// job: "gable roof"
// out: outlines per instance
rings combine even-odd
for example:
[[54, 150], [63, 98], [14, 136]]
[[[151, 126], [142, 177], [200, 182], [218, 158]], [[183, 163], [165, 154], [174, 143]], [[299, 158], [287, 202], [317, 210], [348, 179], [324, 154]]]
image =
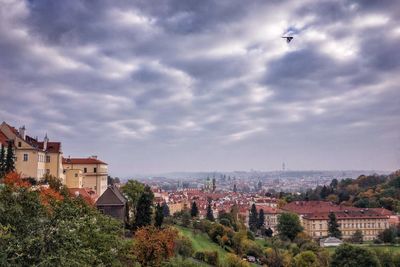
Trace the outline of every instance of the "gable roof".
[[100, 196], [96, 202], [96, 206], [101, 206], [105, 205], [116, 206], [125, 205], [127, 201], [127, 200], [122, 194], [120, 190], [115, 186], [109, 186], [104, 193]]
[[2, 132], [0, 130], [0, 144], [4, 145], [2, 146], [6, 146], [8, 145], [7, 143], [8, 139], [6, 135]]
[[101, 164], [108, 165], [108, 164], [102, 161], [95, 158], [63, 158], [62, 161], [63, 164]]

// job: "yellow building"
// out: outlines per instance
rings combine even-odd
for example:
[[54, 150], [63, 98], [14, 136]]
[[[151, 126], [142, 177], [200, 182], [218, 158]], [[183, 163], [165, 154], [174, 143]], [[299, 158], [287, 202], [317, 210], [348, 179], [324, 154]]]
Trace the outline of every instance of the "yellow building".
[[101, 161], [97, 159], [97, 156], [93, 156], [88, 158], [63, 158], [62, 163], [64, 170], [65, 176], [68, 177], [67, 181], [72, 184], [76, 184], [80, 174], [82, 175], [82, 188], [89, 188], [95, 190], [100, 197], [107, 188], [108, 167], [107, 163]]
[[18, 130], [4, 122], [0, 126], [0, 132], [3, 139], [7, 139], [3, 144], [9, 141], [13, 141], [13, 146], [15, 153], [15, 167], [17, 172], [21, 173], [21, 176], [26, 178], [29, 177], [34, 178], [37, 180], [41, 179], [45, 174], [49, 174], [58, 178], [64, 183], [64, 178], [62, 166], [62, 159], [61, 142], [50, 142], [46, 134], [43, 141], [38, 141], [38, 139], [27, 136], [25, 127], [22, 127]]
[[[376, 238], [378, 234], [389, 227], [389, 216], [379, 213], [372, 209], [362, 209], [358, 210], [334, 211], [343, 239], [348, 239], [358, 230], [362, 231], [364, 241], [372, 240]], [[324, 237], [328, 236], [328, 225], [329, 219], [328, 217], [329, 213], [313, 213], [303, 216], [303, 224], [305, 232], [309, 235], [315, 238]]]

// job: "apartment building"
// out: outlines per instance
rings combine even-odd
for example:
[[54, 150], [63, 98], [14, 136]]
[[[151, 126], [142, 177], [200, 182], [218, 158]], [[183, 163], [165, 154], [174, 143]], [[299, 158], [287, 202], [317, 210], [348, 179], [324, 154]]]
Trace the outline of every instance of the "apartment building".
[[46, 134], [42, 142], [37, 139], [39, 138], [34, 138], [26, 134], [26, 130], [24, 126], [18, 129], [18, 130], [4, 122], [0, 126], [0, 140], [3, 146], [7, 145], [8, 141], [12, 141], [15, 154], [15, 163], [16, 171], [20, 173], [22, 177], [29, 177], [34, 178], [37, 180], [41, 179], [45, 174], [49, 174], [61, 179], [64, 183], [64, 177], [62, 167], [62, 157], [61, 142], [54, 142], [50, 141]]
[[101, 196], [103, 192], [107, 189], [108, 165], [104, 162], [98, 159], [97, 160], [97, 156], [93, 156], [86, 158], [63, 158], [62, 163], [65, 175], [67, 177], [66, 184], [75, 185], [80, 185], [81, 181], [81, 188], [89, 188], [96, 191], [97, 195]]
[[331, 212], [335, 214], [341, 231], [343, 239], [350, 238], [357, 229], [362, 231], [364, 240], [374, 240], [380, 232], [389, 227], [389, 219], [391, 218], [392, 212], [382, 208], [369, 208], [364, 209], [353, 207], [338, 205], [325, 201], [295, 201], [288, 204], [281, 208], [285, 211], [292, 212], [298, 214], [305, 232], [310, 236], [314, 238], [320, 238], [328, 236], [328, 224], [329, 220], [328, 216]]

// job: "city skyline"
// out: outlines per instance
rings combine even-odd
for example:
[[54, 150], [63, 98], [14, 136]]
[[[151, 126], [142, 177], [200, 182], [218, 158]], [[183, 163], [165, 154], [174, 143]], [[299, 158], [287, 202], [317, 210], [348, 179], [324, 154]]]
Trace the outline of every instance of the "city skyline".
[[[133, 173], [161, 173], [177, 171], [250, 170], [280, 170], [284, 161], [287, 168], [293, 170], [377, 170], [393, 171], [400, 167], [400, 95], [399, 84], [400, 54], [396, 51], [400, 38], [399, 15], [400, 8], [396, 1], [280, 1], [276, 2], [256, 1], [166, 1], [161, 4], [150, 1], [93, 2], [79, 1], [0, 1], [0, 48], [3, 52], [0, 61], [0, 120], [16, 127], [25, 125], [29, 134], [42, 140], [46, 132], [50, 139], [62, 142], [64, 157], [95, 154], [109, 164], [109, 174], [126, 178]], [[289, 34], [295, 38], [289, 43], [280, 37]]]

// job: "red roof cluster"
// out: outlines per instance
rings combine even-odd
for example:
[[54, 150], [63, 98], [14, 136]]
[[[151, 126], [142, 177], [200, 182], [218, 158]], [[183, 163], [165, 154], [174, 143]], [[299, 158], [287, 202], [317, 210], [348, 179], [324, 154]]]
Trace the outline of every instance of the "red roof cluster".
[[286, 211], [293, 212], [299, 214], [307, 214], [319, 212], [332, 212], [348, 210], [357, 210], [358, 208], [348, 206], [338, 205], [331, 202], [323, 201], [295, 201], [285, 205], [285, 206], [281, 208]]

